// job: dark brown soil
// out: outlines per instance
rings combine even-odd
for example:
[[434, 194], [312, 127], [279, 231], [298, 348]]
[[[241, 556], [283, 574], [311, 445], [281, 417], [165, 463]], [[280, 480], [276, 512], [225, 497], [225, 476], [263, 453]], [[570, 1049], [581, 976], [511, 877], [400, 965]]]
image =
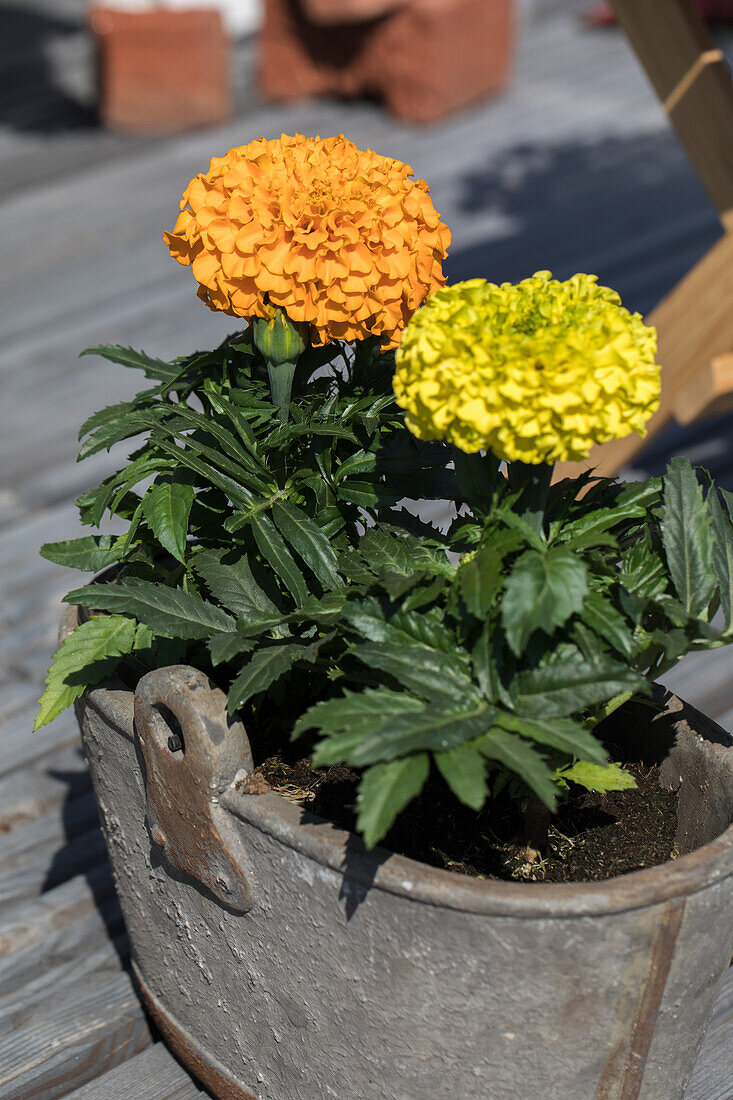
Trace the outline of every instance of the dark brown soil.
[[[515, 803], [505, 796], [493, 800], [478, 814], [458, 804], [438, 775], [432, 776], [421, 796], [408, 806], [383, 842], [384, 847], [422, 862], [477, 877], [552, 882], [597, 881], [675, 859], [676, 795], [659, 787], [657, 765], [630, 764], [628, 769], [637, 780], [637, 788], [602, 795], [575, 788], [554, 817], [550, 819], [542, 839], [528, 846], [523, 822]], [[311, 768], [309, 758], [287, 762], [279, 754], [266, 758], [242, 788], [249, 793], [262, 793], [268, 788], [344, 828], [355, 829], [354, 811], [359, 775], [342, 764], [316, 772]]]

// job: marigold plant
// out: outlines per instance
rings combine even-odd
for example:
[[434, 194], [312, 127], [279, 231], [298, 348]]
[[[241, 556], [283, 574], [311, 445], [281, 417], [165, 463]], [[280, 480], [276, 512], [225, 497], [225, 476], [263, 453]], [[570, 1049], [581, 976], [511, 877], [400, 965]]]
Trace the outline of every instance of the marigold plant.
[[645, 423], [659, 405], [659, 367], [655, 364], [656, 332], [636, 313], [628, 313], [616, 291], [597, 285], [596, 276], [579, 274], [562, 283], [543, 270], [517, 284], [494, 285], [479, 278], [439, 290], [411, 320], [398, 350], [394, 388], [398, 403], [407, 410], [409, 427], [420, 439], [446, 439], [468, 454], [490, 448], [500, 459], [535, 464], [584, 459], [593, 445], [636, 431], [644, 435]]
[[426, 182], [412, 179], [412, 168], [397, 160], [359, 149], [342, 135], [325, 139], [294, 135], [272, 140], [259, 139], [212, 160], [209, 171], [195, 176], [183, 194], [180, 215], [172, 232], [163, 235], [174, 259], [191, 266], [202, 298], [211, 308], [242, 317], [267, 317], [279, 306], [293, 322], [308, 322], [312, 342], [318, 346], [336, 339], [355, 340], [377, 335], [384, 347], [394, 346], [414, 310], [444, 282], [441, 265], [450, 242], [450, 232], [433, 207]]
[[[621, 724], [637, 713], [639, 697], [687, 652], [733, 643], [733, 498], [681, 459], [672, 460], [664, 477], [627, 485], [588, 473], [551, 485], [553, 461], [586, 456], [592, 444], [642, 428], [660, 397], [655, 332], [588, 274], [560, 283], [543, 271], [515, 286], [473, 281], [442, 289], [441, 261], [449, 240], [422, 181], [411, 181], [409, 166], [358, 149], [341, 136], [323, 141], [295, 136], [235, 149], [190, 183], [175, 231], [166, 235], [172, 253], [192, 270], [208, 305], [249, 319], [217, 347], [169, 362], [120, 346], [88, 349], [147, 376], [140, 394], [91, 416], [81, 428], [81, 459], [128, 442], [128, 461], [77, 500], [83, 526], [113, 528], [42, 547], [45, 558], [98, 576], [64, 598], [83, 609], [54, 657], [35, 724], [43, 727], [92, 686], [113, 675], [132, 688], [151, 670], [189, 663], [227, 691], [229, 713], [244, 720], [260, 777], [375, 844], [381, 840], [407, 855], [485, 876], [512, 866], [496, 830], [498, 821], [532, 875], [548, 850], [550, 813], [577, 790], [622, 791], [636, 783], [605, 721], [618, 709]], [[376, 344], [398, 344], [396, 358]], [[403, 505], [422, 503], [422, 519]]]

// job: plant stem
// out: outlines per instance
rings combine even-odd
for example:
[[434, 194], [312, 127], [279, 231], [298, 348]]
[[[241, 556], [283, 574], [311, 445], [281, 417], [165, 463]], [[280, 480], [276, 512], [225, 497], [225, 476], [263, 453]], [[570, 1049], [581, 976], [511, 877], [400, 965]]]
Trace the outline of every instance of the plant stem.
[[293, 380], [296, 366], [296, 361], [275, 364], [268, 361], [267, 367], [273, 404], [278, 408], [278, 420], [282, 423], [286, 423], [288, 419]]
[[522, 517], [538, 534], [542, 533], [546, 502], [552, 478], [553, 465], [544, 463], [536, 465], [516, 461], [508, 464], [508, 480], [511, 490], [522, 490], [517, 505], [517, 510]]

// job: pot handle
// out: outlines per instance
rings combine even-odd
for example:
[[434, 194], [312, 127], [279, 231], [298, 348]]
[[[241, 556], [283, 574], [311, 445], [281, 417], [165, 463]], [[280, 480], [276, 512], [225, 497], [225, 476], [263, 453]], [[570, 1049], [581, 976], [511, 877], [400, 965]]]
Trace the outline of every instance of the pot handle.
[[144, 763], [146, 798], [146, 821], [153, 846], [158, 849], [168, 867], [189, 883], [205, 890], [231, 911], [241, 913], [253, 907], [251, 868], [239, 831], [218, 800], [234, 779], [252, 772], [253, 762], [249, 741], [242, 722], [229, 718], [225, 695], [201, 672], [189, 666], [177, 665], [151, 671], [139, 680], [134, 699], [135, 732]]

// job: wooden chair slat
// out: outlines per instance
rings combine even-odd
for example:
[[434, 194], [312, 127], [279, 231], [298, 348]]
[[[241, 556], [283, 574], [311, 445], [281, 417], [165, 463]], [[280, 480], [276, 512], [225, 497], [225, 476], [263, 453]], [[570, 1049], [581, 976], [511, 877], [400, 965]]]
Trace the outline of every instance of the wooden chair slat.
[[708, 192], [724, 224], [733, 227], [733, 83], [723, 55], [716, 47], [703, 21], [690, 0], [666, 0], [662, 7], [657, 0], [612, 0], [615, 11], [629, 41], [646, 71], [692, 164]]

